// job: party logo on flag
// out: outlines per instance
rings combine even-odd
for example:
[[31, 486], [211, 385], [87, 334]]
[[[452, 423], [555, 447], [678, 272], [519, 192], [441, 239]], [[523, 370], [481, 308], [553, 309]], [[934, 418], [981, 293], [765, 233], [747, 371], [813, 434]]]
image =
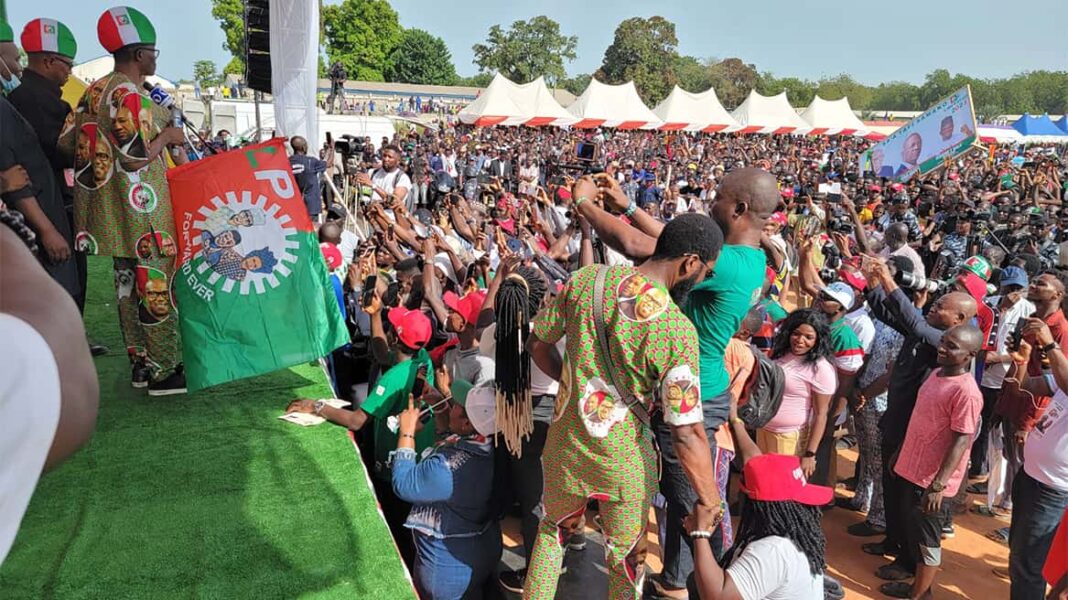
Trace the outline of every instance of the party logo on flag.
[[[174, 279], [188, 387], [193, 390], [272, 371], [322, 357], [349, 341], [348, 336], [316, 236], [280, 139], [192, 162], [167, 172], [178, 237], [178, 262]], [[163, 299], [157, 299], [152, 316], [163, 318]]]

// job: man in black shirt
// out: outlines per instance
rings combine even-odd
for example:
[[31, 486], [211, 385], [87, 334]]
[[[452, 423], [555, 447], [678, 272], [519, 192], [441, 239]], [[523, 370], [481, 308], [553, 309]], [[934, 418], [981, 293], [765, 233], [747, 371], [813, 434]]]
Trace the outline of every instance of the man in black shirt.
[[[893, 376], [889, 382], [887, 396], [887, 409], [879, 424], [883, 457], [883, 490], [886, 518], [886, 539], [880, 543], [864, 545], [864, 552], [880, 555], [901, 553], [905, 524], [899, 483], [901, 479], [894, 474], [893, 463], [904, 439], [920, 386], [936, 364], [937, 350], [944, 332], [957, 325], [970, 322], [977, 310], [975, 300], [966, 293], [950, 292], [936, 300], [925, 317], [922, 313], [896, 284], [884, 262], [872, 261], [866, 274], [871, 287], [866, 296], [873, 316], [895, 329], [905, 337], [901, 350], [893, 365]], [[883, 567], [877, 573], [882, 579], [909, 573], [907, 568], [896, 561]]]
[[326, 163], [322, 160], [307, 155], [308, 145], [304, 137], [295, 136], [289, 141], [294, 153], [289, 159], [297, 186], [301, 190], [308, 213], [313, 223], [318, 224], [322, 206], [322, 196], [319, 177], [326, 169]]

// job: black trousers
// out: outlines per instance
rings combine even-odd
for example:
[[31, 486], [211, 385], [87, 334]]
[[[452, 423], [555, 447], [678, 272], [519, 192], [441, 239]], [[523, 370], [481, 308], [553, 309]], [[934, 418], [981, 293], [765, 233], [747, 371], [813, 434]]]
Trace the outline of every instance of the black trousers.
[[543, 473], [541, 460], [555, 404], [555, 396], [547, 395], [532, 396], [534, 423], [534, 429], [529, 438], [522, 442], [522, 456], [518, 458], [509, 451], [501, 439], [496, 445], [496, 464], [505, 468], [496, 470], [503, 478], [502, 487], [510, 493], [505, 506], [510, 506], [513, 502], [518, 505], [520, 516], [520, 528], [526, 558], [528, 562], [532, 555], [541, 518], [540, 508], [543, 492]]
[[883, 461], [883, 469], [882, 473], [886, 536], [885, 545], [888, 551], [899, 552], [904, 548], [905, 543], [906, 507], [901, 504], [904, 486], [907, 482], [896, 475], [893, 470], [893, 465], [890, 461], [902, 443], [896, 436], [888, 437], [884, 433], [881, 445]]

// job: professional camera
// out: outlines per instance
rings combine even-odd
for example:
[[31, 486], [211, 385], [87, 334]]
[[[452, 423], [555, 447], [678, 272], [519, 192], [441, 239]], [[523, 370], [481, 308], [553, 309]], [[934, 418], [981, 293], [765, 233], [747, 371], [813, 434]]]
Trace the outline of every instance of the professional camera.
[[842, 216], [835, 215], [828, 219], [827, 228], [828, 232], [847, 234], [846, 235], [853, 233], [854, 228], [851, 222]]
[[335, 141], [335, 150], [347, 159], [363, 151], [363, 147], [368, 138], [345, 134]]
[[842, 264], [842, 255], [840, 250], [834, 242], [828, 241], [823, 244], [821, 251], [825, 259], [824, 263], [824, 267], [836, 270], [840, 268]]
[[901, 287], [912, 290], [923, 291], [933, 294], [943, 291], [950, 285], [949, 281], [932, 280], [915, 273], [901, 271], [897, 271], [894, 275], [895, 282]]

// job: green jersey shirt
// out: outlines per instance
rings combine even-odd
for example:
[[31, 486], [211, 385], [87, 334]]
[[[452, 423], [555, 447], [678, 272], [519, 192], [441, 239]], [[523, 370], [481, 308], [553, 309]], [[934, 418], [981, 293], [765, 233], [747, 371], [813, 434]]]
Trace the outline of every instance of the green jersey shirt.
[[[407, 409], [409, 396], [415, 383], [418, 370], [422, 365], [426, 365], [426, 385], [434, 385], [434, 370], [428, 352], [421, 350], [414, 358], [397, 364], [382, 374], [364, 402], [359, 408], [374, 417], [374, 442], [375, 476], [389, 480], [390, 472], [386, 466], [389, 453], [397, 449], [398, 433], [390, 430], [387, 424], [387, 419]], [[432, 420], [416, 433], [415, 450], [418, 454], [434, 444], [436, 435]]]
[[[746, 314], [758, 301], [765, 278], [766, 266], [766, 255], [761, 249], [736, 245], [724, 245], [711, 275], [692, 290], [684, 311], [697, 329], [700, 348], [701, 396], [705, 402], [722, 394], [727, 390], [729, 383], [724, 361], [726, 346], [739, 327]], [[724, 401], [722, 418], [726, 418], [727, 405]]]

